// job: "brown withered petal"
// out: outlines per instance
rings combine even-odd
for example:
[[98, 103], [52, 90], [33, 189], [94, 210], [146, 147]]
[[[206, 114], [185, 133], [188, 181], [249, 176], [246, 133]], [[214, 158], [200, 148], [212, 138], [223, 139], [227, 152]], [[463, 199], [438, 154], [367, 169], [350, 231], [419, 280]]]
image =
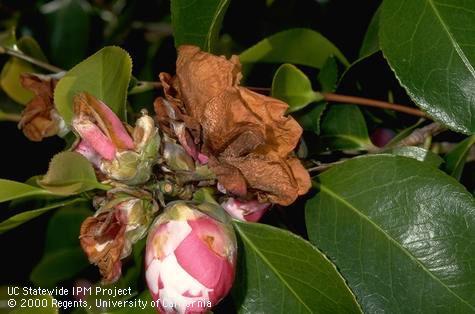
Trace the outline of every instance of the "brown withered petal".
[[26, 137], [33, 141], [40, 141], [44, 138], [58, 134], [58, 125], [57, 121], [52, 114], [54, 107], [53, 93], [57, 80], [52, 78], [27, 73], [23, 73], [20, 78], [20, 81], [23, 87], [33, 92], [35, 96], [33, 98], [26, 106], [22, 113], [22, 117], [18, 125], [22, 130]]
[[[170, 103], [175, 117], [179, 120], [187, 119], [199, 123], [201, 130], [200, 138], [201, 152], [210, 157], [210, 167], [226, 190], [234, 194], [251, 193], [258, 196], [261, 201], [289, 205], [300, 195], [305, 194], [310, 187], [310, 177], [298, 159], [291, 157], [302, 133], [302, 128], [292, 117], [284, 115], [289, 106], [280, 100], [253, 92], [246, 88], [239, 86], [241, 66], [237, 57], [233, 56], [230, 60], [203, 52], [196, 46], [181, 46], [178, 50], [177, 68], [175, 77], [162, 73], [160, 77], [164, 90], [166, 100], [158, 100], [158, 104]], [[166, 109], [158, 108], [157, 113], [159, 119], [166, 120]], [[168, 112], [168, 119], [172, 118]]]
[[98, 266], [101, 274], [103, 283], [112, 283], [119, 279], [121, 272], [121, 263], [120, 259], [122, 250], [124, 246], [126, 225], [121, 223], [120, 218], [115, 214], [118, 212], [106, 212], [93, 217], [88, 217], [82, 224], [80, 230], [80, 243], [83, 250], [86, 254], [90, 262]]

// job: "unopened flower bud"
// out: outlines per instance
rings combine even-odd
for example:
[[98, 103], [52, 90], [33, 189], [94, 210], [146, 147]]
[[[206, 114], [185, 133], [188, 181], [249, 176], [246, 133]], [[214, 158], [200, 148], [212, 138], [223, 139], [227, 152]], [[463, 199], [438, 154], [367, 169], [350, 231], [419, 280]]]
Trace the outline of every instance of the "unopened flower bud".
[[259, 221], [260, 219], [271, 206], [271, 203], [261, 203], [256, 200], [250, 200], [250, 201], [234, 199], [235, 198], [230, 198], [220, 205], [233, 217], [242, 221], [255, 222]]
[[226, 296], [233, 284], [236, 262], [236, 240], [232, 229], [227, 223], [219, 221], [206, 214], [192, 203], [175, 202], [168, 205], [163, 214], [157, 218], [149, 233], [146, 250], [146, 280], [150, 291], [154, 300], [159, 302], [158, 310], [163, 313], [204, 313], [217, 304], [222, 298]]

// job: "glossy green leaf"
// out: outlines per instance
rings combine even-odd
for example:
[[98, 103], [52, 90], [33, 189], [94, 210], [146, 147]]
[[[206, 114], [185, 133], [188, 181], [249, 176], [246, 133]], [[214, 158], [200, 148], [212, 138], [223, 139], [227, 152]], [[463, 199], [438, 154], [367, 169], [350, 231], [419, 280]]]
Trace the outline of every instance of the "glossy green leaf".
[[[22, 73], [37, 72], [33, 65], [16, 57], [11, 57], [5, 64], [0, 74], [0, 85], [4, 92], [12, 99], [18, 103], [25, 104], [31, 100], [33, 96], [32, 92], [22, 87], [20, 80], [20, 76]], [[30, 37], [24, 37], [16, 42], [16, 50], [33, 57], [41, 61], [47, 61], [41, 49], [36, 41]]]
[[458, 180], [461, 178], [461, 177], [466, 160], [472, 146], [475, 145], [475, 135], [472, 135], [461, 142], [451, 151], [447, 154], [444, 157], [446, 163], [444, 169], [445, 171]]
[[87, 159], [78, 153], [74, 152], [63, 152], [54, 156], [50, 163], [47, 174], [41, 178], [38, 182], [40, 186], [58, 195], [71, 195], [80, 193], [94, 189], [107, 189], [108, 186], [101, 184], [97, 181], [93, 167]]
[[68, 69], [72, 67], [86, 57], [87, 50], [89, 43], [91, 21], [90, 6], [87, 1], [81, 0], [54, 0], [42, 6], [40, 10], [44, 15], [48, 25], [48, 34], [50, 53], [51, 58], [55, 65]]
[[271, 96], [286, 102], [289, 106], [287, 112], [294, 112], [302, 109], [313, 102], [321, 101], [323, 98], [322, 93], [314, 92], [310, 81], [305, 74], [292, 64], [283, 64], [276, 72], [274, 78], [273, 77]]
[[376, 11], [373, 16], [368, 27], [361, 47], [359, 53], [359, 58], [363, 58], [367, 57], [380, 50], [379, 35], [379, 28], [381, 9], [381, 5]]
[[93, 213], [85, 207], [85, 203], [74, 206], [69, 206], [55, 213], [50, 220], [48, 224], [44, 254], [42, 258], [33, 270], [30, 276], [30, 280], [37, 286], [52, 287], [61, 281], [72, 278], [80, 271], [89, 265], [89, 263], [83, 251], [80, 246], [79, 239], [80, 226], [85, 219]]
[[359, 108], [355, 105], [349, 105], [345, 104], [339, 105], [333, 104], [324, 114], [321, 121], [321, 133], [319, 139], [321, 142], [320, 144], [324, 150], [368, 150], [374, 148], [373, 144], [369, 138], [367, 127], [364, 117]]
[[4, 179], [0, 179], [0, 202], [3, 202], [11, 200], [25, 197], [45, 195], [53, 195], [50, 191], [35, 187], [27, 184], [9, 180]]
[[[320, 134], [320, 130], [321, 118], [328, 105], [324, 100], [311, 105], [298, 112], [293, 115], [305, 131], [314, 131], [316, 134]], [[317, 79], [320, 85], [320, 90], [323, 92], [334, 92], [337, 86], [338, 78], [339, 74], [337, 62], [335, 57], [330, 57], [323, 66], [318, 74]]]
[[475, 201], [472, 195], [454, 179], [441, 171], [411, 158], [388, 155], [374, 155], [352, 159], [336, 166], [316, 177], [319, 192], [306, 204], [306, 223], [310, 240], [327, 254], [339, 269], [356, 295], [365, 312], [372, 313], [413, 313], [417, 312], [434, 313], [471, 313], [475, 312], [475, 217]]
[[127, 89], [131, 75], [132, 65], [132, 60], [126, 51], [118, 47], [113, 46], [102, 49], [77, 65], [67, 73], [58, 83], [56, 87], [54, 97], [56, 108], [63, 118], [69, 123], [73, 116], [73, 105], [72, 100], [75, 94], [86, 91], [105, 103], [123, 120], [125, 119], [126, 99]]
[[359, 313], [360, 309], [354, 297], [335, 267], [322, 253], [305, 240], [287, 231], [266, 225], [254, 223], [244, 223], [235, 221], [234, 226], [240, 240], [239, 262], [233, 294], [240, 313]]
[[380, 18], [380, 43], [385, 56], [400, 81], [416, 104], [436, 120], [457, 131], [469, 134], [475, 133], [475, 75], [475, 36], [473, 30], [475, 26], [475, 1], [445, 0], [438, 1], [432, 0], [384, 0]]
[[66, 200], [58, 202], [53, 203], [41, 208], [33, 210], [23, 212], [13, 216], [1, 222], [0, 223], [0, 234], [17, 227], [26, 222], [54, 209], [62, 207], [69, 206], [77, 202], [82, 201], [82, 199], [73, 199], [71, 200]]
[[175, 46], [178, 47], [179, 45], [188, 44], [199, 46], [203, 51], [211, 51], [218, 36], [223, 18], [230, 1], [228, 0], [217, 0], [213, 1], [205, 0], [198, 0], [194, 1], [184, 0], [171, 0], [171, 7], [172, 25], [174, 30]]
[[240, 54], [240, 61], [243, 63], [254, 63], [258, 62], [271, 63], [291, 63], [309, 66], [316, 68], [321, 68], [325, 63], [329, 57], [334, 56], [342, 63], [346, 66], [350, 64], [340, 51], [327, 39], [319, 33], [309, 29], [300, 28], [296, 28], [277, 33], [261, 41], [255, 45], [249, 48]]
[[444, 163], [444, 160], [438, 155], [432, 152], [421, 147], [411, 146], [400, 147], [394, 148], [389, 151], [388, 152], [394, 155], [407, 157], [415, 159], [426, 163], [436, 168], [440, 167], [440, 165]]

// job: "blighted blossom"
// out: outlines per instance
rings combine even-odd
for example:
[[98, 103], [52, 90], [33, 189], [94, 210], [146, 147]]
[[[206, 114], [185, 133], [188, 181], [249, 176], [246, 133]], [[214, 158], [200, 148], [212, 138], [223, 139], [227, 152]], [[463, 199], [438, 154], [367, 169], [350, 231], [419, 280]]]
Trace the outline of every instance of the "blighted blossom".
[[64, 121], [57, 112], [54, 106], [54, 90], [58, 80], [54, 77], [36, 74], [25, 73], [20, 76], [20, 81], [23, 87], [33, 92], [34, 96], [30, 102], [26, 106], [21, 115], [21, 119], [18, 126], [22, 130], [26, 137], [32, 141], [41, 141], [46, 137], [57, 135], [64, 136], [69, 130], [66, 126]]
[[230, 195], [245, 199], [257, 199], [262, 203], [274, 203], [285, 205], [293, 203], [298, 196], [306, 193], [310, 187], [310, 178], [308, 173], [293, 153], [303, 130], [292, 117], [285, 115], [288, 105], [276, 99], [256, 93], [238, 85], [241, 78], [239, 59], [234, 55], [230, 60], [203, 52], [196, 46], [181, 46], [178, 50], [177, 70], [174, 78], [166, 73], [160, 73], [160, 79], [164, 88], [165, 98], [158, 98], [155, 102], [155, 108], [160, 127], [179, 140], [180, 144], [196, 159], [207, 164]]
[[98, 209], [94, 215], [88, 218], [82, 223], [80, 233], [80, 243], [90, 262], [98, 266], [104, 283], [109, 283], [114, 282], [121, 276], [121, 260], [129, 255], [132, 250], [132, 245], [145, 236], [148, 228], [158, 210], [158, 206], [150, 194], [144, 191], [119, 188], [108, 191], [106, 197], [96, 197], [95, 201], [95, 205]]
[[157, 218], [149, 233], [146, 249], [146, 281], [153, 298], [159, 305], [158, 312], [167, 313], [204, 313], [217, 304], [230, 290], [234, 280], [236, 261], [236, 240], [232, 229], [229, 225], [210, 216], [200, 210], [196, 204], [177, 201], [168, 205], [164, 213]]
[[143, 183], [149, 180], [152, 167], [156, 161], [160, 142], [158, 130], [155, 126], [153, 119], [144, 112], [141, 117], [137, 120], [131, 136], [124, 125], [108, 106], [93, 96], [86, 93], [79, 93], [74, 98], [74, 118], [72, 124], [74, 129], [79, 135], [81, 140], [74, 149], [87, 158], [104, 174], [105, 178], [119, 181], [129, 185], [135, 185]]

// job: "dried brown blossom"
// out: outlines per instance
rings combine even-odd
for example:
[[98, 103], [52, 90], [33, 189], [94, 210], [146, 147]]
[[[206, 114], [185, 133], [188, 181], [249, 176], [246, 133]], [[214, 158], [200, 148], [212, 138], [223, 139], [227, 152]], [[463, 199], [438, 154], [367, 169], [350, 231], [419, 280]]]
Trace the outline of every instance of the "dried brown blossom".
[[[192, 153], [194, 144], [202, 154], [209, 158], [209, 166], [227, 191], [242, 198], [257, 196], [260, 201], [289, 205], [300, 195], [305, 194], [310, 187], [309, 175], [300, 162], [292, 153], [300, 138], [302, 130], [298, 123], [290, 116], [285, 116], [288, 105], [279, 100], [253, 92], [238, 85], [241, 78], [240, 65], [237, 55], [228, 59], [203, 52], [196, 46], [181, 46], [178, 50], [177, 68], [175, 77], [163, 72], [159, 76], [164, 88], [165, 98], [158, 98], [155, 102], [157, 118], [162, 129], [178, 138], [182, 146], [192, 146], [186, 150]], [[178, 125], [186, 125], [186, 133], [176, 131]], [[186, 140], [191, 136], [195, 141]]]
[[20, 80], [23, 87], [33, 92], [35, 97], [28, 103], [22, 113], [22, 117], [18, 125], [22, 130], [26, 137], [32, 141], [41, 141], [43, 138], [52, 136], [58, 134], [59, 130], [58, 119], [59, 118], [55, 112], [54, 107], [53, 93], [57, 82], [55, 78], [26, 73], [21, 75], [21, 79]]
[[80, 233], [80, 239], [81, 247], [88, 257], [89, 262], [98, 266], [104, 283], [111, 283], [117, 280], [121, 274], [121, 256], [125, 241], [125, 235], [126, 225], [121, 221], [121, 217], [117, 217], [121, 211], [113, 211], [103, 213], [97, 216], [89, 217], [82, 223]]

